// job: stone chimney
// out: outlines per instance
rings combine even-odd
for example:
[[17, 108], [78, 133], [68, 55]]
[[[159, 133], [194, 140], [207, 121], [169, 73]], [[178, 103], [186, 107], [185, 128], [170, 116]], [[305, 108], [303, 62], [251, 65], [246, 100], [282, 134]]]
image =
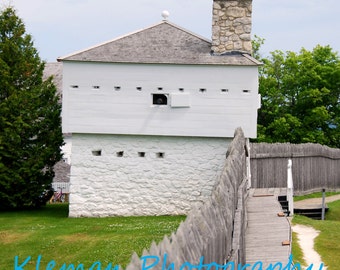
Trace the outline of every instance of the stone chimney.
[[252, 11], [252, 0], [213, 0], [213, 10], [212, 33], [212, 52], [217, 55], [220, 54], [236, 52], [251, 54], [252, 52], [251, 36], [252, 18], [251, 19]]

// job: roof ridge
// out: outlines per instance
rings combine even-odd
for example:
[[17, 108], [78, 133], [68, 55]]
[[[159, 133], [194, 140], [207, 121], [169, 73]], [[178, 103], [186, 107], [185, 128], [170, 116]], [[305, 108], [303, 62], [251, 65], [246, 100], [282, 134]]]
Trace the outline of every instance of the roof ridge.
[[174, 23], [164, 20], [162, 21], [157, 23], [141, 29], [125, 34], [95, 45], [81, 50], [76, 51], [70, 54], [60, 57], [57, 58], [58, 63], [59, 62], [69, 57], [82, 53], [86, 52], [91, 50], [108, 44], [114, 42], [132, 35], [134, 35], [144, 31], [158, 26], [162, 24], [167, 24], [178, 29], [196, 37], [206, 42], [211, 43], [211, 40], [208, 39], [182, 27], [181, 27]]
[[176, 24], [168, 21], [162, 21], [166, 23], [167, 23], [172, 26], [178, 28], [178, 29], [183, 31], [198, 38], [203, 40], [204, 41], [211, 43], [212, 41], [209, 39], [198, 34], [191, 31]]
[[115, 38], [85, 49], [73, 53], [57, 59], [59, 62], [68, 61], [118, 63], [153, 64], [168, 64], [219, 65], [259, 65], [258, 61], [250, 56], [241, 52], [224, 54], [220, 56], [213, 54], [211, 50], [212, 42], [209, 40], [184, 28], [166, 20], [162, 21], [147, 27]]
[[151, 26], [134, 31], [131, 32], [114, 38], [95, 45], [81, 50], [76, 51], [67, 55], [60, 57], [56, 58], [58, 62], [64, 59], [75, 55], [81, 53], [94, 49], [99, 47], [110, 43], [124, 38], [138, 33], [143, 31], [154, 27], [159, 25], [163, 23], [163, 21], [156, 24], [151, 25]]

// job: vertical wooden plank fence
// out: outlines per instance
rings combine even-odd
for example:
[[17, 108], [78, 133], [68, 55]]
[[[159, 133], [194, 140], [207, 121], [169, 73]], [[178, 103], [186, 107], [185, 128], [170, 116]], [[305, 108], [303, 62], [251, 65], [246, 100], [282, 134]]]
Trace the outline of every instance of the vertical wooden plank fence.
[[300, 144], [278, 143], [274, 144], [260, 143], [251, 143], [251, 164], [252, 188], [277, 188], [286, 187], [287, 183], [287, 169], [288, 159], [292, 159], [292, 166], [294, 186], [294, 190], [295, 194], [302, 194], [315, 191], [320, 191], [324, 188], [329, 191], [340, 190], [340, 149], [331, 148], [317, 144]]

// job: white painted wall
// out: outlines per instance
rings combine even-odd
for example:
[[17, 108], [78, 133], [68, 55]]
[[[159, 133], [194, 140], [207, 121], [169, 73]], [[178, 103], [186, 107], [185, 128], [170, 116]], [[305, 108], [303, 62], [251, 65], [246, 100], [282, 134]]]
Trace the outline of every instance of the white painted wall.
[[64, 161], [68, 164], [71, 165], [72, 146], [72, 139], [71, 135], [64, 135], [64, 144], [61, 148], [63, 156]]
[[[194, 205], [202, 202], [210, 195], [213, 185], [218, 178], [223, 168], [230, 139], [218, 138], [185, 137], [113, 135], [79, 134], [73, 134], [72, 141], [72, 160], [69, 217], [89, 216], [164, 215], [186, 214]], [[101, 150], [101, 156], [92, 155], [92, 150]], [[118, 157], [117, 152], [124, 152], [123, 157]], [[164, 157], [160, 158], [158, 153], [164, 153]], [[145, 157], [141, 157], [141, 152], [145, 152]]]
[[[234, 132], [237, 127], [242, 127], [246, 137], [256, 137], [257, 110], [259, 106], [258, 85], [258, 66], [236, 66], [200, 65], [130, 64], [71, 62], [63, 61], [63, 133], [126, 134], [213, 137], [233, 137]], [[163, 93], [169, 95], [169, 105], [165, 106], [152, 105], [152, 97], [153, 93]], [[136, 87], [142, 87], [140, 92]], [[227, 93], [221, 90], [227, 88]], [[179, 91], [181, 87], [185, 92]], [[121, 88], [115, 90], [115, 86]], [[204, 93], [199, 89], [205, 89]], [[173, 108], [170, 104], [174, 104]]]

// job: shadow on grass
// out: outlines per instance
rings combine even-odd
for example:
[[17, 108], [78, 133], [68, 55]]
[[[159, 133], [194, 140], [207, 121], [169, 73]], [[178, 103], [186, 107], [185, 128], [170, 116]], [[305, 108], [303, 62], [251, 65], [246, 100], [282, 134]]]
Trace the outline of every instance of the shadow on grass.
[[20, 216], [25, 217], [25, 216], [36, 217], [40, 217], [61, 218], [67, 218], [68, 216], [69, 207], [68, 203], [58, 203], [54, 204], [47, 204], [47, 205], [37, 209], [32, 209], [12, 210], [4, 211], [0, 212], [0, 215], [3, 217], [8, 216], [6, 217], [16, 216], [16, 217]]

